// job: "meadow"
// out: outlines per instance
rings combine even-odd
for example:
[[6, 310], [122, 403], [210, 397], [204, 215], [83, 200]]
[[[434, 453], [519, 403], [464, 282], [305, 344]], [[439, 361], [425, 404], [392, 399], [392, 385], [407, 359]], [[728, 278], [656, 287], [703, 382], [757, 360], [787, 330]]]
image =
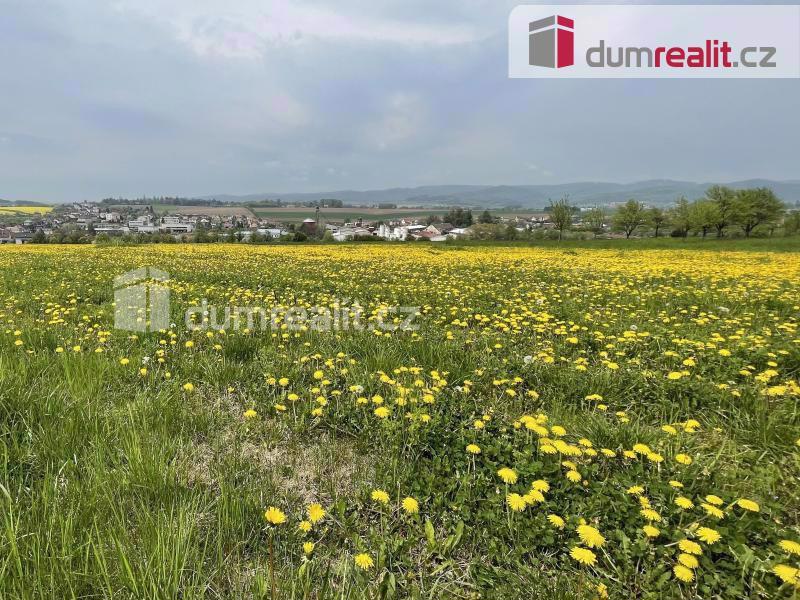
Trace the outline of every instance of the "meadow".
[[[404, 245], [260, 246], [191, 244], [129, 247], [47, 246], [0, 247], [0, 598], [315, 598], [796, 598], [800, 587], [800, 332], [800, 260], [797, 253], [728, 248], [510, 247]], [[139, 333], [114, 329], [114, 276], [146, 265], [169, 272], [170, 327]], [[364, 310], [364, 328], [316, 331], [278, 315], [269, 327], [229, 325], [203, 306], [330, 307], [355, 318], [357, 301]], [[400, 321], [382, 310], [392, 306], [418, 307], [414, 331], [385, 327]]]

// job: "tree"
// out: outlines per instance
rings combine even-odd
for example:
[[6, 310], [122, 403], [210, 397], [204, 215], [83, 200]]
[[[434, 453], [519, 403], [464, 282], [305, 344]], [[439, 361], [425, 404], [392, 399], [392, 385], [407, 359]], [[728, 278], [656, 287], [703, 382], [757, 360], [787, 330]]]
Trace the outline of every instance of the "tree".
[[784, 231], [785, 235], [796, 235], [800, 230], [800, 212], [795, 211], [789, 214], [786, 218], [784, 224]]
[[692, 228], [701, 232], [704, 239], [709, 231], [718, 223], [720, 219], [717, 205], [714, 201], [706, 199], [698, 199], [690, 205], [689, 212], [689, 219]]
[[474, 222], [473, 217], [473, 215], [471, 209], [466, 210], [462, 226], [464, 228], [472, 226]]
[[680, 196], [676, 202], [675, 206], [671, 209], [669, 219], [674, 225], [677, 231], [680, 236], [686, 238], [692, 226], [690, 205], [686, 197]]
[[481, 214], [479, 218], [478, 222], [482, 224], [490, 224], [494, 222], [494, 220], [488, 210], [484, 210]]
[[594, 234], [595, 238], [599, 234], [603, 232], [605, 224], [606, 215], [603, 209], [598, 207], [594, 207], [588, 212], [585, 220], [589, 228]]
[[709, 201], [714, 203], [716, 210], [715, 222], [713, 224], [717, 231], [717, 238], [723, 237], [725, 228], [730, 225], [734, 207], [734, 202], [736, 195], [735, 191], [725, 186], [714, 185], [705, 192], [705, 198]]
[[732, 211], [732, 221], [740, 226], [745, 234], [748, 238], [755, 228], [762, 224], [769, 223], [776, 221], [782, 216], [785, 209], [782, 202], [771, 189], [763, 187], [753, 189], [739, 190], [736, 194]]
[[658, 239], [660, 230], [667, 222], [667, 214], [662, 208], [654, 207], [648, 211], [648, 220], [654, 229], [654, 236]]
[[630, 238], [632, 233], [646, 221], [646, 212], [643, 204], [633, 199], [629, 199], [622, 207], [618, 209], [614, 217], [614, 224], [616, 228], [625, 232], [626, 239]]
[[46, 244], [48, 240], [46, 234], [41, 230], [37, 230], [34, 234], [31, 239], [31, 243], [36, 244]]
[[551, 199], [550, 204], [549, 211], [554, 224], [559, 233], [559, 242], [562, 238], [564, 229], [569, 229], [572, 223], [572, 215], [573, 211], [566, 195], [554, 203]]
[[454, 207], [449, 209], [448, 213], [443, 217], [443, 221], [451, 224], [455, 227], [460, 228], [468, 227], [472, 225], [473, 221], [471, 210], [465, 210], [460, 207]]

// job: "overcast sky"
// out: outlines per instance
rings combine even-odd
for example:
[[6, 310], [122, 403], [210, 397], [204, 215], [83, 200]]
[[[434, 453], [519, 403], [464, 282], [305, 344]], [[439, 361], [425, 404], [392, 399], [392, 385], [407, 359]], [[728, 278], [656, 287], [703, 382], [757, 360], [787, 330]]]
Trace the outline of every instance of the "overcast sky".
[[447, 183], [528, 184], [592, 180], [627, 182], [655, 177], [719, 182], [747, 178], [800, 179], [800, 80], [510, 80], [507, 76], [507, 17], [516, 2], [487, 0], [0, 0], [0, 198], [53, 201], [92, 200], [108, 196], [185, 195], [362, 189]]

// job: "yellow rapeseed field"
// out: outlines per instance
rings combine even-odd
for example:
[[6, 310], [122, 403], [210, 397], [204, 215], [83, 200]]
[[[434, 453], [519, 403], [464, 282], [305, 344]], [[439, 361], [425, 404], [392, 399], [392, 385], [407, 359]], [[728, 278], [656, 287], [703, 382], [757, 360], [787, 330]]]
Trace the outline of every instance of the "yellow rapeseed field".
[[[704, 250], [583, 249], [409, 245], [180, 245], [123, 247], [55, 246], [0, 247], [0, 504], [4, 520], [0, 543], [0, 597], [261, 598], [794, 598], [800, 588], [800, 332], [800, 260], [795, 253]], [[139, 306], [118, 275], [147, 266]], [[166, 320], [153, 327], [168, 294]]]
[[0, 206], [0, 214], [7, 213], [19, 215], [46, 214], [53, 211], [53, 206]]

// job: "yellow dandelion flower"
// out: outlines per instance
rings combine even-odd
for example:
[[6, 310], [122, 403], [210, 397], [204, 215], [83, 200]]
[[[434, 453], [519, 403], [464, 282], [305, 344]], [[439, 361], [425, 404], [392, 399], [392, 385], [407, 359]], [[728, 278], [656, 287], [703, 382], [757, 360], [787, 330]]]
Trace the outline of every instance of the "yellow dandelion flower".
[[533, 505], [531, 504], [541, 503], [545, 501], [545, 497], [544, 497], [543, 493], [537, 490], [530, 490], [527, 494], [523, 496], [527, 503]]
[[298, 525], [298, 529], [305, 533], [307, 533], [312, 529], [312, 525], [310, 521], [304, 520], [302, 520]]
[[724, 512], [716, 506], [706, 503], [702, 503], [701, 506], [705, 511], [709, 515], [714, 517], [721, 520], [724, 516]]
[[271, 506], [264, 512], [264, 517], [268, 523], [274, 525], [278, 525], [282, 524], [286, 521], [286, 517], [285, 513], [276, 507]]
[[417, 500], [410, 496], [403, 499], [402, 503], [402, 507], [404, 511], [408, 514], [415, 514], [419, 512], [419, 504]]
[[691, 457], [689, 455], [685, 454], [678, 454], [675, 456], [675, 460], [679, 463], [685, 465], [690, 465], [693, 461]]
[[740, 499], [735, 503], [743, 509], [752, 512], [759, 512], [760, 508], [759, 504], [754, 501], [747, 499]]
[[646, 525], [641, 529], [648, 538], [657, 538], [660, 534], [660, 530], [655, 527], [651, 525]]
[[596, 557], [595, 553], [588, 549], [577, 546], [571, 549], [570, 556], [576, 561], [583, 565], [591, 566], [596, 563]]
[[673, 572], [676, 578], [681, 581], [685, 583], [691, 583], [694, 579], [694, 574], [692, 570], [680, 564], [673, 567]]
[[779, 543], [779, 547], [787, 553], [796, 555], [800, 556], [800, 543], [790, 540], [781, 540]]
[[679, 540], [678, 546], [681, 551], [685, 553], [696, 555], [702, 555], [702, 549], [700, 545], [695, 542], [691, 540], [685, 539]]
[[303, 545], [303, 550], [304, 554], [308, 556], [309, 555], [314, 551], [315, 545], [313, 542], [305, 542]]
[[515, 471], [507, 467], [503, 467], [497, 471], [497, 475], [502, 479], [504, 483], [512, 485], [517, 482], [518, 477]]
[[596, 528], [589, 525], [579, 525], [576, 530], [582, 542], [591, 548], [599, 548], [603, 546], [606, 540]]
[[676, 505], [682, 509], [687, 510], [692, 509], [694, 506], [693, 502], [690, 499], [683, 496], [679, 496], [674, 501]]
[[361, 569], [366, 571], [374, 566], [374, 562], [370, 555], [366, 553], [360, 553], [354, 557], [354, 561], [357, 567]]
[[716, 530], [706, 527], [699, 527], [696, 532], [699, 539], [705, 543], [709, 544], [713, 544], [721, 539], [721, 535]]
[[555, 514], [551, 514], [547, 516], [547, 519], [550, 523], [552, 525], [558, 529], [563, 529], [565, 525], [565, 522], [563, 518]]
[[698, 559], [693, 555], [686, 553], [681, 553], [678, 557], [678, 562], [682, 565], [686, 567], [691, 569], [695, 569], [698, 567], [699, 563]]
[[520, 494], [516, 493], [511, 493], [507, 495], [506, 500], [507, 504], [511, 510], [515, 512], [519, 512], [523, 511], [526, 507], [526, 500]]
[[372, 500], [381, 504], [385, 505], [389, 503], [389, 497], [388, 493], [380, 489], [376, 489], [372, 491], [371, 496]]
[[574, 483], [578, 483], [581, 481], [582, 477], [580, 473], [576, 470], [571, 470], [566, 473], [566, 475], [567, 479], [572, 482]]
[[548, 482], [544, 480], [537, 480], [532, 483], [532, 489], [537, 491], [546, 493], [550, 490], [550, 486]]
[[316, 523], [320, 521], [325, 517], [326, 513], [325, 509], [321, 505], [317, 503], [313, 503], [308, 506], [307, 512], [309, 519], [312, 523]]
[[660, 522], [662, 519], [661, 515], [656, 511], [650, 508], [642, 508], [639, 513], [647, 520], [651, 522]]
[[481, 453], [481, 449], [478, 445], [474, 444], [468, 444], [466, 447], [466, 451], [471, 454], [476, 455]]
[[772, 572], [777, 576], [785, 583], [795, 585], [800, 584], [800, 571], [796, 568], [787, 565], [779, 564], [773, 567]]

